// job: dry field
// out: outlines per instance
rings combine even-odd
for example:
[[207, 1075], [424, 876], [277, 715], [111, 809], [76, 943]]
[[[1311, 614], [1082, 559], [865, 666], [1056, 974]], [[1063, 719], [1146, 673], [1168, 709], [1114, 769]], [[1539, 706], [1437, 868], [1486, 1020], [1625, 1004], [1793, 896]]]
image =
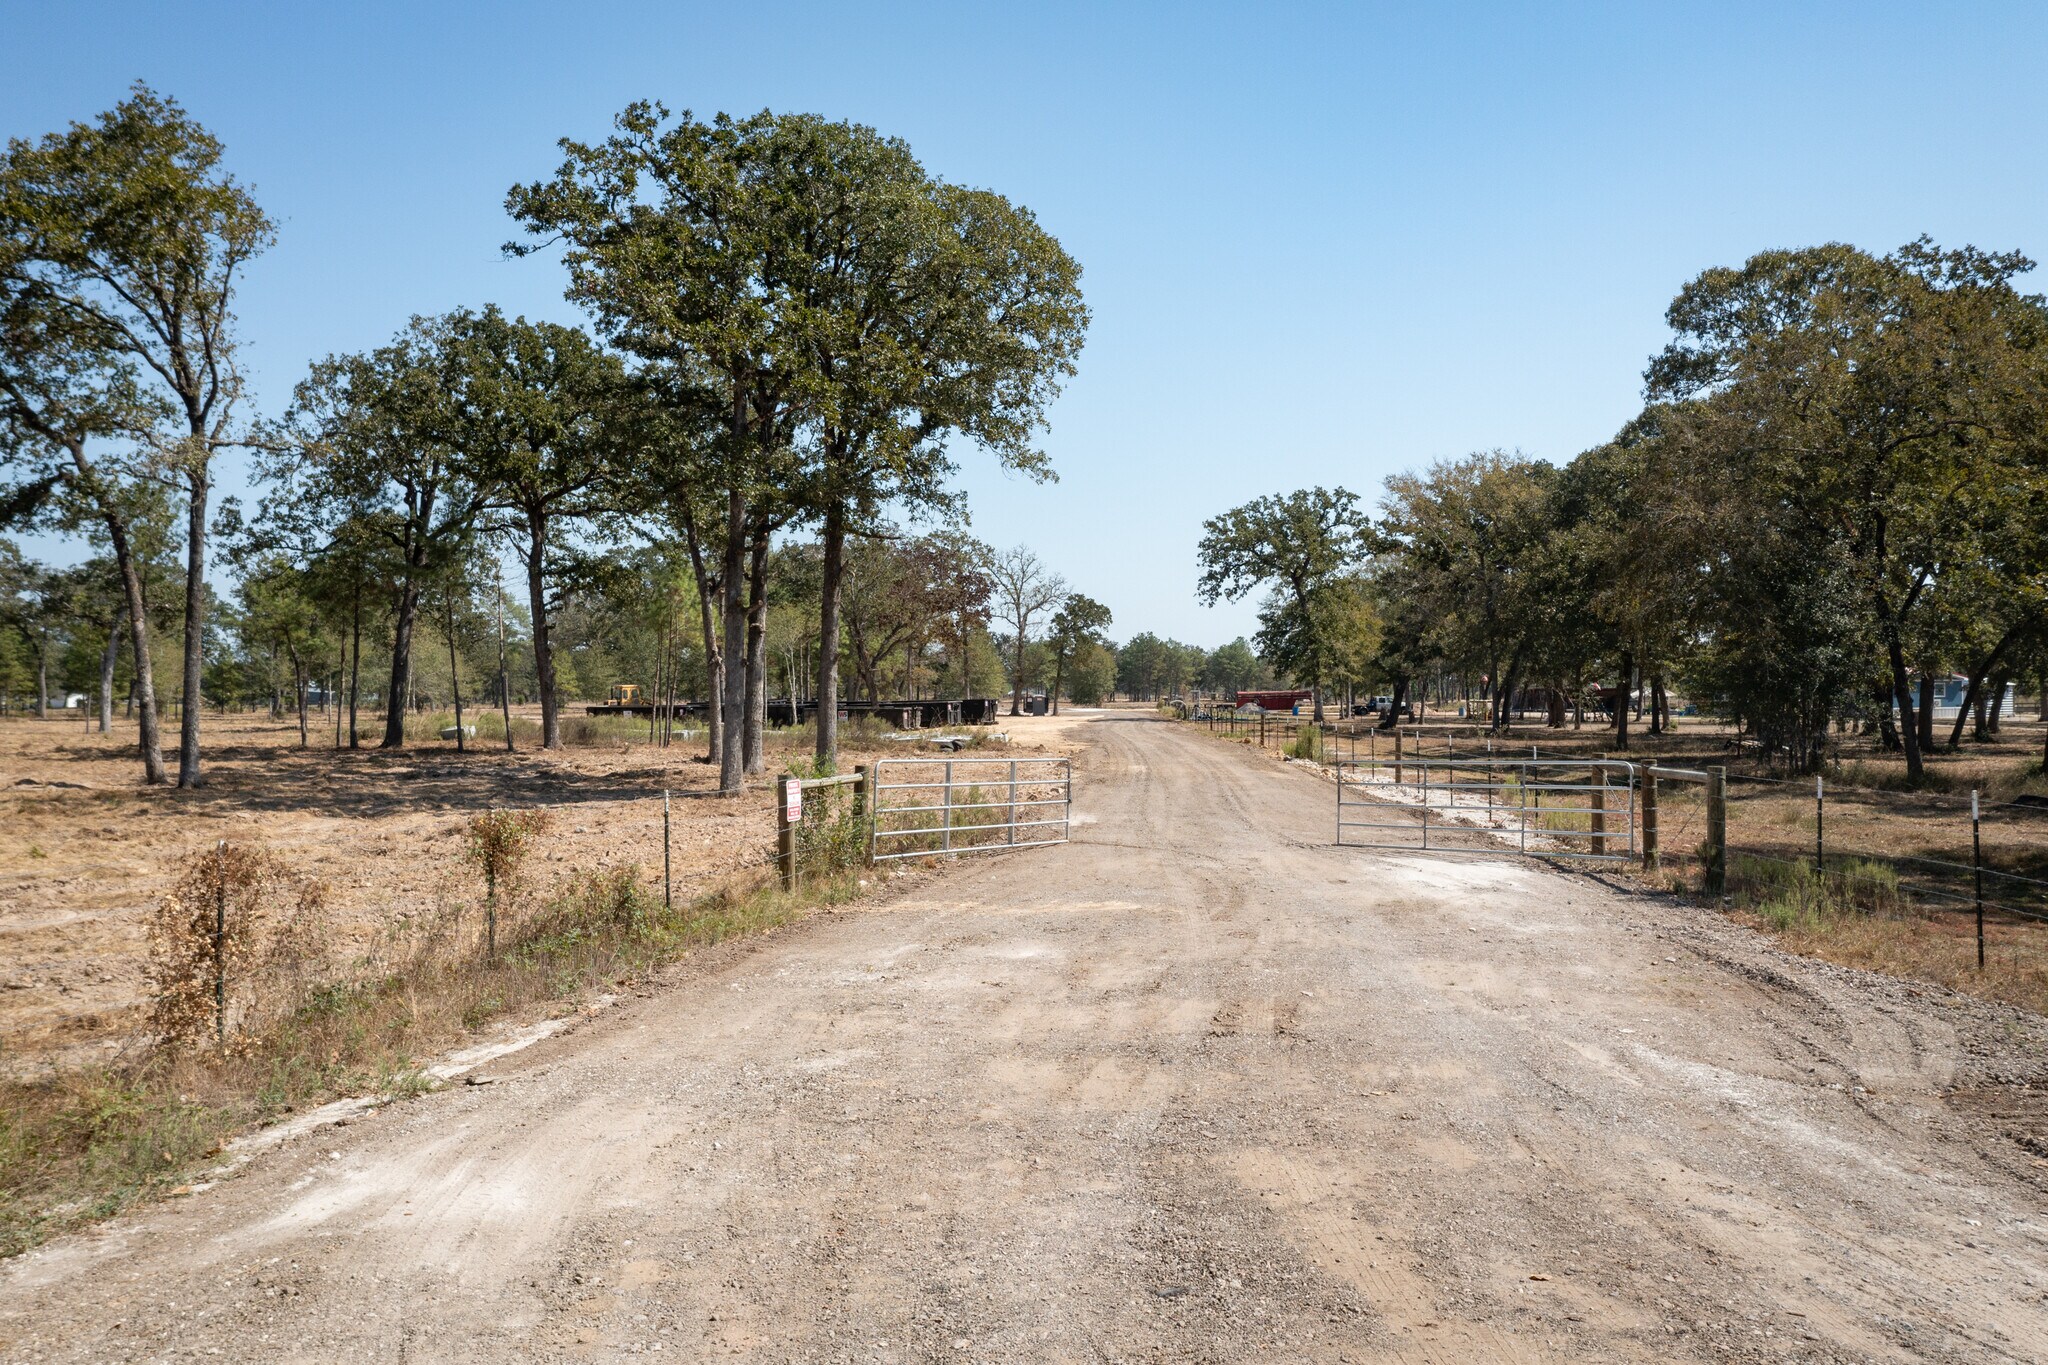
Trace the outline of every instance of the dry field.
[[[674, 792], [673, 858], [678, 897], [766, 856], [774, 840], [771, 782], [732, 802], [710, 796], [716, 781], [695, 740], [663, 749], [625, 741], [549, 754], [490, 749], [460, 755], [451, 743], [430, 742], [403, 752], [335, 751], [315, 720], [313, 748], [299, 750], [296, 726], [259, 713], [207, 717], [206, 786], [194, 793], [142, 788], [129, 724], [103, 738], [76, 718], [0, 720], [0, 1074], [23, 1077], [115, 1056], [133, 1037], [147, 1006], [145, 922], [182, 861], [222, 839], [260, 843], [329, 888], [341, 958], [363, 954], [403, 917], [479, 900], [483, 888], [463, 856], [467, 820], [488, 808], [548, 808], [554, 818], [528, 876], [541, 889], [580, 869], [636, 863], [654, 880], [661, 869], [662, 791]], [[808, 755], [808, 732], [770, 733], [770, 772]], [[1047, 753], [1052, 731], [1042, 721], [993, 728], [1017, 734], [1016, 753]], [[845, 763], [863, 762], [883, 751], [873, 740], [848, 750]], [[890, 756], [924, 748], [888, 742]]]

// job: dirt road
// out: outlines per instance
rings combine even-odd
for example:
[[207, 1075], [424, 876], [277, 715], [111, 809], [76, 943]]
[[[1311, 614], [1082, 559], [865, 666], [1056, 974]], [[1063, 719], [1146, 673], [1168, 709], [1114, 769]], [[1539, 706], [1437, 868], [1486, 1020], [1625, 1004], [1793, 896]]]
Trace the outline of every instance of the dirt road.
[[1164, 723], [1110, 713], [1087, 725], [1074, 845], [995, 860], [736, 952], [493, 1068], [496, 1084], [449, 1090], [279, 1149], [227, 1184], [0, 1268], [0, 1356], [10, 1360], [432, 1360], [1051, 1361], [2040, 1360], [2048, 1349], [2048, 1167], [1975, 1112], [2013, 1099], [1991, 1081], [2043, 1055], [2038, 1020], [1782, 956], [1710, 915], [1513, 861], [1376, 854], [1329, 847], [1329, 787]]

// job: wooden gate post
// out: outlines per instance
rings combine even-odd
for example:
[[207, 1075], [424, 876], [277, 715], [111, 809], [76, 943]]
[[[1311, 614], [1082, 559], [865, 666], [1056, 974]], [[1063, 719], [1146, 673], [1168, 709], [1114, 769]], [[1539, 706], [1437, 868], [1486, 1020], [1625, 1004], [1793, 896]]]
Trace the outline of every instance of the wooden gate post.
[[1645, 872], [1656, 872], [1659, 865], [1658, 838], [1658, 787], [1655, 771], [1645, 769], [1642, 783], [1642, 817], [1643, 865]]
[[1393, 732], [1394, 744], [1394, 782], [1399, 785], [1403, 780], [1403, 738], [1401, 732], [1397, 729]]
[[1608, 780], [1607, 769], [1596, 769], [1589, 779], [1589, 839], [1590, 851], [1596, 854], [1604, 852], [1607, 844], [1607, 802]]
[[1707, 840], [1703, 886], [1705, 893], [1711, 896], [1724, 896], [1726, 888], [1726, 766], [1716, 766], [1707, 768]]
[[790, 819], [790, 790], [792, 781], [801, 781], [785, 774], [777, 779], [777, 858], [782, 889], [794, 890], [797, 884], [796, 825]]

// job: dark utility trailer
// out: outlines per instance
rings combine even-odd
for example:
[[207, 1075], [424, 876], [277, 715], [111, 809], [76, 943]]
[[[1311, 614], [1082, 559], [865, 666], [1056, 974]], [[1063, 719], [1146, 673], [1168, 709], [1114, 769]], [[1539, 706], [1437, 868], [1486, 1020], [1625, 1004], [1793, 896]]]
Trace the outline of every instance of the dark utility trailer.
[[[1001, 698], [972, 698], [964, 700], [918, 700], [840, 701], [838, 711], [843, 720], [870, 715], [899, 730], [938, 728], [947, 726], [996, 724], [1002, 711]], [[604, 703], [586, 705], [588, 715], [652, 717], [659, 711], [681, 718], [705, 716], [708, 711], [708, 702], [681, 700], [660, 705], [640, 698], [636, 687], [613, 688], [613, 698]], [[769, 699], [765, 711], [771, 723], [800, 724], [816, 717], [817, 702], [785, 699]]]

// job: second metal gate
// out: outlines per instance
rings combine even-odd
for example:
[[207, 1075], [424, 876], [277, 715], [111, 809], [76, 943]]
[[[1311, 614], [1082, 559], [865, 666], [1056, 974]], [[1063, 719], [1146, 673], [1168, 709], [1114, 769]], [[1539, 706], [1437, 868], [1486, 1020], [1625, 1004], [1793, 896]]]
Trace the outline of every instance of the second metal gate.
[[874, 767], [871, 861], [1013, 850], [1067, 842], [1071, 822], [1072, 772], [1067, 758], [909, 758], [880, 760]]
[[1617, 862], [1633, 859], [1637, 852], [1637, 765], [1617, 760], [1434, 759], [1397, 762], [1350, 760], [1337, 762], [1337, 844], [1347, 846], [1454, 852], [1517, 852], [1541, 857]]

